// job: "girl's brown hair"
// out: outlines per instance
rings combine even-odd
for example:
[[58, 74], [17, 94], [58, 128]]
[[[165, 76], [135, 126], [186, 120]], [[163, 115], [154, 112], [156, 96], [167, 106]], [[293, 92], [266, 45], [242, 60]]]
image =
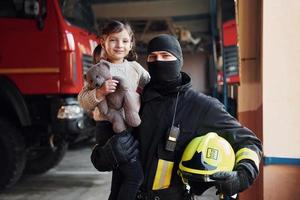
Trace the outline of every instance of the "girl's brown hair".
[[127, 22], [123, 22], [116, 20], [112, 20], [108, 22], [104, 26], [102, 30], [102, 35], [105, 36], [109, 35], [113, 33], [118, 33], [124, 30], [124, 29], [128, 31], [130, 38], [131, 36], [132, 47], [129, 53], [126, 57], [127, 60], [132, 61], [136, 61], [138, 57], [137, 58], [137, 54], [135, 50], [135, 42], [134, 33], [129, 23]]
[[97, 64], [99, 60], [98, 60], [101, 55], [101, 52], [102, 48], [100, 44], [98, 44], [93, 51], [92, 55], [93, 59], [93, 64]]

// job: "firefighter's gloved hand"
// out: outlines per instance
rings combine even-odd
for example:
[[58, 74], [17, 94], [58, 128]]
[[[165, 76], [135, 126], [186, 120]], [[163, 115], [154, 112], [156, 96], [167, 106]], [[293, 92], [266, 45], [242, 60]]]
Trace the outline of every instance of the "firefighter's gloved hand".
[[231, 196], [238, 193], [243, 191], [249, 187], [250, 187], [254, 180], [248, 172], [246, 167], [244, 165], [240, 165], [238, 164], [235, 169], [235, 170], [230, 172], [226, 171], [217, 172], [210, 176], [211, 179], [215, 180], [215, 185], [218, 191], [218, 194], [223, 194], [229, 196]]
[[125, 130], [123, 132], [115, 134], [105, 145], [109, 153], [115, 161], [114, 165], [118, 166], [121, 164], [129, 162], [135, 161], [138, 153], [138, 142], [134, 138], [129, 132]]
[[116, 168], [120, 165], [126, 163], [130, 161], [131, 162], [135, 161], [138, 153], [138, 143], [131, 134], [126, 131], [124, 131], [124, 132], [116, 134], [107, 141], [105, 145], [101, 146], [100, 145], [96, 145], [92, 152], [91, 158], [92, 164], [93, 162], [94, 167], [100, 171], [111, 171]]

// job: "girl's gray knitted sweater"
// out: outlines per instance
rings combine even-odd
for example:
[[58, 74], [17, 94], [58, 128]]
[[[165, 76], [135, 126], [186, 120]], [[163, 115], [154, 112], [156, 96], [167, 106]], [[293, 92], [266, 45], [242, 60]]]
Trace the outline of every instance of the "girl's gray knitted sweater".
[[[129, 80], [130, 85], [130, 89], [136, 91], [138, 87], [139, 87], [143, 88], [150, 80], [150, 76], [148, 72], [138, 63], [134, 61], [130, 61], [124, 60], [124, 62], [120, 64], [118, 64], [110, 63], [110, 72], [112, 76], [119, 76], [125, 79]], [[96, 98], [96, 89], [92, 90], [89, 90], [86, 84], [85, 85], [82, 89], [78, 95], [78, 100], [82, 108], [87, 111], [91, 111], [94, 110], [98, 103], [106, 97], [104, 97]], [[97, 120], [106, 120], [106, 119], [101, 113], [98, 112], [96, 113], [100, 116], [96, 116]]]

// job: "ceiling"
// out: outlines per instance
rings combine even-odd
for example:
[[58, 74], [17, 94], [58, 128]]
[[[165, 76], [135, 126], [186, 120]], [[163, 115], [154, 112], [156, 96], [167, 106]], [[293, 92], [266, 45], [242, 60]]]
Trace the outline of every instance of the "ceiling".
[[138, 51], [144, 51], [149, 40], [158, 34], [163, 33], [167, 33], [175, 35], [180, 41], [184, 51], [189, 51], [193, 53], [198, 51], [202, 51], [209, 45], [211, 36], [211, 17], [210, 0], [150, 0], [146, 1], [136, 0], [92, 0], [92, 7], [96, 20], [101, 28], [108, 19], [127, 20], [133, 28], [137, 42]]

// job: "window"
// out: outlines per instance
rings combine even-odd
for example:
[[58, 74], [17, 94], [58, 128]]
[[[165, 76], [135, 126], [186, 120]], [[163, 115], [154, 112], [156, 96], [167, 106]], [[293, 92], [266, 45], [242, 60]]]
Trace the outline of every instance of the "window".
[[41, 12], [43, 19], [46, 15], [46, 0], [1, 0], [0, 3], [0, 17], [17, 18], [26, 18], [33, 19], [37, 17]]
[[92, 32], [96, 32], [94, 25], [94, 16], [89, 1], [83, 0], [60, 0], [60, 4], [62, 13], [66, 20], [72, 24], [88, 30]]

